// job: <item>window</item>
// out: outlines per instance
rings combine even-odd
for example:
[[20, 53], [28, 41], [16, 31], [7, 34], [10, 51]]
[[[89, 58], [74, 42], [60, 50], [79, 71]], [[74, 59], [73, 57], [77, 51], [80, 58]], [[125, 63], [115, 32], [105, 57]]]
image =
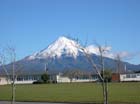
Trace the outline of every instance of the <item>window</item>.
[[136, 74], [128, 74], [127, 73], [126, 78], [136, 78], [137, 77]]
[[137, 74], [137, 76], [140, 76], [140, 74]]
[[33, 76], [29, 76], [29, 80], [33, 80]]
[[136, 74], [132, 74], [131, 78], [136, 78]]
[[125, 77], [127, 76], [123, 76], [123, 79], [127, 78]]
[[131, 78], [129, 73], [128, 75], [127, 73], [126, 78]]
[[24, 80], [29, 80], [29, 76], [27, 75], [25, 75], [24, 78]]
[[18, 78], [17, 76], [17, 81], [23, 81], [23, 76], [19, 76]]

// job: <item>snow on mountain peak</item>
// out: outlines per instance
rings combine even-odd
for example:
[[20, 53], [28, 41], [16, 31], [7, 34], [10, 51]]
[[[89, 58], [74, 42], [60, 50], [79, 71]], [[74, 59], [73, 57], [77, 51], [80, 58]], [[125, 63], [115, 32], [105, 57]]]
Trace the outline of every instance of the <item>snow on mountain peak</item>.
[[55, 57], [59, 58], [60, 57], [63, 55], [73, 56], [75, 59], [79, 54], [79, 53], [81, 50], [77, 48], [79, 45], [77, 42], [71, 39], [65, 38], [67, 37], [61, 36], [63, 37], [59, 37], [55, 42], [48, 46], [49, 47], [43, 50], [38, 53], [36, 53], [28, 57], [28, 59], [32, 60], [30, 59], [40, 58]]
[[[75, 58], [83, 53], [84, 54], [83, 50], [77, 47], [80, 47], [80, 43], [79, 45], [75, 40], [67, 38], [68, 37], [61, 36], [63, 37], [60, 37], [54, 42], [46, 48], [43, 50], [39, 52], [37, 52], [27, 58], [27, 59], [31, 60], [36, 59], [49, 58], [47, 57], [56, 58], [60, 58], [62, 55], [71, 56]], [[88, 54], [93, 54], [100, 55], [99, 48], [97, 46], [91, 45], [85, 48]], [[112, 58], [114, 57], [112, 53], [108, 52], [111, 50], [111, 47], [107, 46], [109, 47], [101, 47], [105, 50], [106, 50], [108, 51], [104, 52], [104, 56], [107, 57]]]

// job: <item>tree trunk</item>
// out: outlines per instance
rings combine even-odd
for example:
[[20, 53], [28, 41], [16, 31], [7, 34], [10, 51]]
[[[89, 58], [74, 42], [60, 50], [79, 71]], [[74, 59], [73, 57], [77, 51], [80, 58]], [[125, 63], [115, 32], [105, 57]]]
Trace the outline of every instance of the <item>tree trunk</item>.
[[13, 63], [12, 74], [12, 80], [13, 78], [12, 87], [12, 100], [11, 104], [15, 104], [15, 55], [14, 57]]

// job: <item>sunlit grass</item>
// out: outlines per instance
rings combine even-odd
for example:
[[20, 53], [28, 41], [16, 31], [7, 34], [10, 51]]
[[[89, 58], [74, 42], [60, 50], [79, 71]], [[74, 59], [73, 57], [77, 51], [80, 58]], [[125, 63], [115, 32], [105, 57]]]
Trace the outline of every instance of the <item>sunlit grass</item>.
[[[50, 84], [32, 85], [16, 85], [16, 100], [19, 101], [31, 101], [58, 102], [99, 102], [99, 103], [103, 101], [102, 92], [102, 88], [101, 84], [97, 83], [69, 83], [67, 84]], [[136, 103], [140, 103], [140, 83], [110, 83], [109, 85], [108, 83], [109, 95], [109, 102], [113, 102], [115, 103], [122, 102]], [[0, 86], [0, 100], [10, 100], [11, 98], [11, 86], [9, 85], [5, 85], [7, 86]]]

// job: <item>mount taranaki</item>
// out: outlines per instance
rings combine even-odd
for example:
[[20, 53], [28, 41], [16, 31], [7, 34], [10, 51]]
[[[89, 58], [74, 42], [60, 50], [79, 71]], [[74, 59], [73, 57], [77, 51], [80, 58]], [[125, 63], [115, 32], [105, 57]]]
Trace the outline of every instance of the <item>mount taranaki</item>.
[[[90, 64], [85, 56], [84, 52], [80, 48], [76, 48], [80, 46], [81, 45], [74, 40], [66, 37], [59, 37], [59, 38], [46, 48], [29, 56], [28, 56], [23, 59], [16, 62], [16, 69], [20, 71], [20, 73], [37, 74], [45, 72], [45, 65], [50, 73], [56, 73], [65, 71], [70, 70], [78, 69], [84, 71], [90, 72], [93, 71], [93, 70]], [[98, 54], [96, 54], [96, 49], [94, 49], [94, 47], [89, 46], [87, 47], [86, 48], [87, 52], [88, 52], [96, 64], [99, 65], [100, 61], [100, 58]], [[110, 68], [108, 69], [116, 70], [116, 63], [114, 59], [113, 58], [105, 57], [104, 56], [104, 60], [105, 68]], [[127, 66], [127, 70], [140, 70], [140, 65], [135, 65], [125, 62], [123, 63]], [[12, 71], [10, 69], [12, 68], [11, 64], [7, 64], [9, 65], [6, 65], [6, 69], [10, 72]], [[5, 72], [4, 71], [3, 68], [0, 72], [1, 74]]]

